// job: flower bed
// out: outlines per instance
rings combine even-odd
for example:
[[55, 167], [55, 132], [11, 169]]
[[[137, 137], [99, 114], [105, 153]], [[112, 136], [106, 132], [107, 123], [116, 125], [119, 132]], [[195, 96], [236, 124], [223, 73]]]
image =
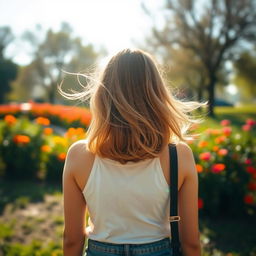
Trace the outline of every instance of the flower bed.
[[199, 185], [200, 205], [204, 210], [205, 214], [214, 216], [219, 215], [241, 215], [245, 213], [250, 214], [255, 214], [256, 198], [256, 145], [255, 130], [256, 122], [249, 118], [240, 130], [233, 129], [229, 120], [221, 120], [221, 128], [215, 129], [208, 128], [201, 134], [200, 139], [189, 142], [194, 154], [196, 163], [196, 167], [199, 174]]
[[24, 115], [28, 116], [28, 118], [33, 119], [37, 117], [45, 117], [50, 120], [53, 124], [68, 128], [69, 126], [76, 127], [88, 127], [91, 120], [91, 116], [90, 111], [86, 108], [84, 108], [73, 106], [55, 105], [47, 103], [40, 103], [28, 102], [30, 103], [14, 104], [4, 105], [0, 105], [0, 118], [3, 118], [6, 114], [11, 114], [17, 117]]
[[[240, 216], [246, 214], [255, 215], [256, 209], [256, 143], [255, 131], [256, 123], [253, 119], [248, 119], [241, 129], [235, 129], [228, 120], [223, 120], [218, 129], [207, 129], [201, 133], [199, 138], [188, 142], [194, 153], [199, 180], [199, 196], [198, 205], [201, 214], [205, 214], [209, 216], [225, 215]], [[12, 114], [4, 115], [0, 123], [0, 174], [7, 179], [39, 179], [48, 181], [61, 183], [61, 177], [67, 150], [71, 144], [78, 140], [86, 138], [86, 132], [87, 126], [82, 127], [71, 127], [61, 136], [57, 135], [51, 125], [51, 120], [46, 117], [51, 112], [52, 118], [54, 115], [52, 111], [43, 111], [44, 107], [41, 106], [41, 110], [37, 109], [37, 113], [34, 117], [28, 116], [15, 117], [20, 109], [12, 108]], [[69, 122], [79, 122], [78, 113], [77, 116], [70, 117]], [[89, 113], [87, 119], [83, 121], [84, 125], [89, 125]], [[59, 115], [56, 110], [55, 116], [60, 116], [64, 119], [65, 115]]]

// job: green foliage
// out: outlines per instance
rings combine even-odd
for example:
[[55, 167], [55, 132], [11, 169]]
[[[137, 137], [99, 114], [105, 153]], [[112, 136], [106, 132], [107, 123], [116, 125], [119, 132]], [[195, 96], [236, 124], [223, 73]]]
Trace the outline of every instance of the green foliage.
[[10, 28], [8, 27], [0, 27], [0, 104], [4, 102], [6, 94], [10, 91], [11, 88], [10, 83], [12, 81], [16, 78], [18, 70], [18, 66], [10, 60], [5, 58], [4, 56], [4, 52], [9, 43], [13, 40], [13, 35]]
[[0, 222], [0, 240], [9, 240], [12, 236], [14, 232], [13, 227], [13, 223], [4, 223]]
[[208, 216], [231, 216], [256, 215], [256, 163], [255, 161], [256, 157], [255, 120], [248, 120], [246, 124], [239, 130], [234, 129], [230, 126], [224, 126], [223, 128], [206, 130], [200, 137], [200, 141], [196, 141], [191, 144], [195, 157], [199, 174], [199, 197], [204, 201], [202, 213]]
[[15, 201], [13, 205], [14, 209], [22, 209], [26, 208], [30, 201], [30, 200], [28, 196], [22, 196], [18, 197]]
[[62, 173], [64, 165], [64, 158], [63, 160], [59, 159], [58, 155], [53, 154], [49, 154], [49, 156], [46, 165], [46, 171], [47, 169], [46, 175], [45, 177], [47, 181], [51, 181], [59, 183], [63, 182], [62, 181]]
[[3, 103], [5, 99], [5, 95], [9, 92], [11, 88], [10, 83], [12, 81], [16, 78], [18, 71], [18, 66], [10, 60], [2, 59], [0, 59], [0, 103]]
[[[63, 24], [60, 30], [56, 32], [50, 29], [42, 36], [43, 31], [31, 32], [33, 31], [27, 31], [23, 37], [29, 42], [30, 42], [34, 52], [33, 60], [30, 64], [23, 68], [22, 72], [20, 72], [17, 81], [14, 86], [15, 91], [12, 96], [19, 100], [19, 96], [17, 92], [22, 88], [33, 88], [35, 84], [40, 85], [40, 95], [37, 96], [46, 101], [47, 100], [52, 103], [56, 101], [56, 98], [63, 100], [62, 96], [56, 94], [57, 92], [57, 84], [59, 84], [64, 77], [64, 73], [62, 70], [69, 72], [79, 72], [88, 68], [94, 64], [99, 54], [91, 44], [84, 45], [79, 37], [74, 37], [72, 33], [72, 28], [67, 24]], [[72, 87], [72, 89], [81, 88], [78, 82], [74, 79], [68, 81], [68, 87], [64, 86], [66, 89]], [[22, 94], [23, 100], [29, 96]], [[33, 96], [30, 91], [30, 98]]]
[[7, 243], [2, 246], [2, 249], [3, 255], [8, 256], [62, 256], [63, 254], [60, 245], [53, 242], [47, 245], [48, 246], [43, 246], [43, 245], [41, 241], [33, 240], [31, 244], [27, 245], [25, 245], [18, 243]]
[[[197, 61], [202, 67], [202, 71], [207, 75], [206, 84], [201, 88], [207, 90], [209, 105], [209, 114], [214, 117], [215, 90], [218, 83], [223, 76], [223, 68], [227, 60], [232, 61], [236, 55], [233, 51], [236, 46], [243, 47], [247, 44], [239, 44], [240, 41], [246, 41], [254, 44], [256, 40], [254, 26], [255, 28], [256, 3], [254, 0], [242, 1], [207, 1], [202, 5], [201, 1], [182, 0], [184, 1], [175, 0], [170, 1], [165, 1], [164, 9], [165, 13], [163, 20], [163, 25], [159, 27], [155, 25], [152, 29], [152, 36], [146, 41], [153, 47], [155, 51], [158, 50], [159, 54], [163, 56], [173, 57], [168, 54], [174, 49], [181, 51], [190, 51], [193, 58], [187, 69], [185, 76], [193, 70]], [[197, 67], [196, 75], [200, 77]], [[151, 12], [144, 7], [149, 15]], [[181, 80], [183, 75], [181, 72]]]
[[25, 119], [21, 119], [13, 125], [6, 123], [2, 126], [2, 131], [1, 133], [2, 137], [0, 141], [0, 145], [1, 159], [4, 163], [4, 176], [9, 179], [33, 179], [37, 178], [38, 173], [40, 165], [40, 156], [41, 152], [40, 149], [43, 144], [43, 140], [41, 135], [42, 131], [42, 127], [38, 125], [33, 124], [32, 125], [28, 119], [24, 118]]
[[235, 72], [234, 83], [239, 87], [242, 98], [245, 101], [249, 99], [255, 99], [256, 91], [256, 74], [254, 71], [256, 68], [256, 52], [255, 49], [253, 53], [253, 51], [247, 51], [243, 52], [240, 56], [234, 63]]

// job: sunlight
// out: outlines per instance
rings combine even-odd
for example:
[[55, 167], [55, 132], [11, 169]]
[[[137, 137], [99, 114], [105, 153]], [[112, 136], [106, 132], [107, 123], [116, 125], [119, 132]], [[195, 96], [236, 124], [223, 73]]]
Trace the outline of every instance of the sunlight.
[[[150, 20], [141, 8], [142, 0], [119, 1], [115, 0], [104, 1], [100, 0], [89, 1], [79, 0], [73, 0], [72, 2], [65, 0], [46, 1], [42, 0], [35, 1], [25, 0], [21, 2], [16, 0], [11, 0], [7, 2], [0, 2], [0, 8], [6, 11], [0, 14], [0, 24], [11, 26], [14, 34], [20, 37], [24, 31], [35, 29], [35, 24], [41, 24], [44, 31], [51, 27], [54, 30], [59, 30], [61, 22], [68, 22], [74, 31], [74, 35], [81, 37], [85, 43], [91, 43], [98, 49], [105, 49], [110, 55], [124, 48], [137, 46], [135, 45], [143, 44], [143, 38], [150, 30]], [[28, 52], [22, 51], [20, 46], [15, 48], [10, 46], [7, 50], [7, 55], [14, 58], [16, 62], [24, 64], [29, 62]], [[155, 10], [160, 7], [163, 1], [147, 1], [147, 6]], [[17, 7], [14, 10], [13, 6]]]

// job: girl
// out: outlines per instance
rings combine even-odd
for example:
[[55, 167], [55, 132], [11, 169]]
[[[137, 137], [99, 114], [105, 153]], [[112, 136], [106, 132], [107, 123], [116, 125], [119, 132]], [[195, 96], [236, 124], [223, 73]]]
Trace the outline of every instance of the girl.
[[[186, 133], [192, 124], [196, 122], [191, 116], [191, 111], [203, 105], [196, 102], [182, 102], [174, 98], [161, 77], [153, 58], [148, 54], [140, 50], [125, 49], [111, 58], [100, 77], [100, 81], [96, 83], [88, 90], [73, 95], [62, 91], [60, 85], [59, 90], [62, 95], [71, 99], [86, 98], [89, 94], [92, 120], [87, 133], [87, 140], [81, 140], [75, 143], [69, 148], [63, 172], [64, 216], [65, 225], [63, 242], [64, 256], [82, 256], [86, 237], [88, 241], [85, 255], [90, 256], [137, 255], [153, 255], [157, 256], [172, 255], [170, 226], [168, 221], [170, 205], [169, 201], [170, 169], [168, 146], [171, 143], [175, 144], [178, 152], [178, 212], [181, 219], [178, 225], [182, 252], [183, 256], [200, 256], [200, 240], [198, 222], [198, 178], [193, 155], [189, 146], [185, 143]], [[85, 229], [85, 216], [87, 206], [90, 217], [90, 226]]]

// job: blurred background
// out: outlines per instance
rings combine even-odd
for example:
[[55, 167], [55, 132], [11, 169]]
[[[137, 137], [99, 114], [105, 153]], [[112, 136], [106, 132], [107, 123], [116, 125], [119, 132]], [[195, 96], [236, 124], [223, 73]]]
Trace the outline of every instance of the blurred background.
[[209, 101], [207, 109], [200, 110], [197, 114], [205, 116], [205, 122], [192, 128], [191, 133], [201, 133], [196, 139], [188, 141], [194, 153], [199, 179], [199, 195], [198, 202], [202, 250], [202, 255], [225, 255], [229, 256], [242, 255], [256, 256], [256, 138], [256, 1], [252, 0], [146, 0], [72, 0], [35, 1], [27, 0], [0, 0], [0, 256], [33, 255], [62, 255], [62, 244], [63, 220], [61, 182], [62, 171], [68, 147], [77, 140], [85, 138], [91, 118], [88, 102], [74, 102], [63, 98], [57, 91], [57, 85], [63, 81], [63, 90], [67, 92], [84, 90], [79, 83], [85, 84], [87, 80], [70, 73], [92, 73], [99, 67], [103, 67], [110, 56], [125, 48], [140, 48], [152, 54], [161, 66], [166, 81], [177, 97], [183, 100]]

